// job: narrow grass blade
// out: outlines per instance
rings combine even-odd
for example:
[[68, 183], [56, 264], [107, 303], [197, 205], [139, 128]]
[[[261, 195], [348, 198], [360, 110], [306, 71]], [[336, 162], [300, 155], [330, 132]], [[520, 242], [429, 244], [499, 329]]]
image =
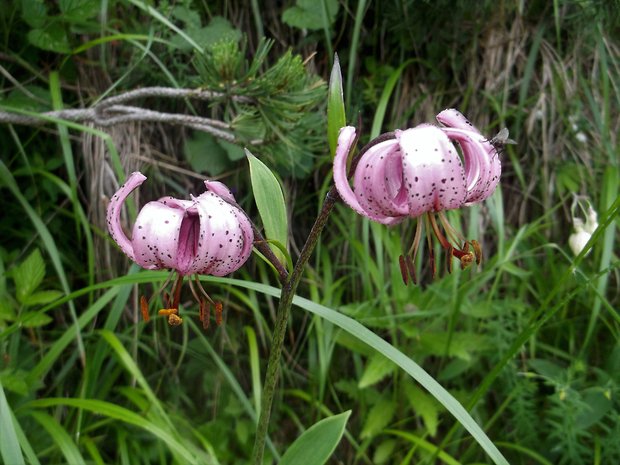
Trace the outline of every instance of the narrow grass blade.
[[[227, 365], [212, 347], [208, 340], [194, 322], [190, 320], [189, 324], [204, 346], [228, 382], [231, 388], [246, 411], [254, 423], [258, 423], [258, 417], [257, 412], [260, 410], [254, 410], [242, 387], [241, 386], [235, 376]], [[266, 438], [267, 444], [276, 460], [279, 460], [279, 455], [273, 443], [269, 437]]]
[[129, 0], [129, 2], [146, 12], [167, 27], [175, 32], [192, 46], [197, 52], [202, 53], [203, 51], [202, 47], [196, 43], [193, 39], [182, 30], [176, 26], [154, 8], [141, 1], [137, 0]]
[[279, 465], [295, 465], [299, 464], [310, 465], [322, 465], [326, 463], [340, 441], [344, 432], [347, 421], [351, 413], [351, 410], [329, 417], [319, 421], [312, 426], [296, 439], [283, 455]]
[[151, 388], [135, 361], [127, 351], [115, 334], [107, 330], [102, 330], [101, 334], [103, 338], [112, 348], [125, 368], [136, 381], [141, 388], [148, 399], [151, 403], [153, 408], [156, 409], [159, 415], [168, 426], [172, 428], [172, 422], [166, 412], [161, 403]]
[[[31, 408], [42, 408], [60, 406], [69, 406], [85, 410], [139, 427], [161, 440], [169, 447], [171, 451], [186, 463], [206, 463], [202, 461], [207, 457], [197, 457], [194, 451], [188, 450], [188, 444], [179, 442], [177, 438], [167, 430], [136, 413], [123, 407], [104, 401], [93, 399], [61, 398], [48, 398], [32, 401], [26, 405]], [[32, 414], [37, 420], [42, 417], [47, 417], [48, 415], [41, 412], [33, 411]], [[66, 463], [84, 463], [82, 458], [81, 462], [73, 461], [70, 460]], [[41, 424], [45, 427], [45, 418]]]
[[349, 56], [348, 73], [346, 83], [346, 101], [350, 106], [351, 102], [351, 96], [353, 84], [353, 79], [355, 67], [357, 61], [356, 59], [359, 55], [359, 40], [367, 2], [366, 0], [359, 0], [357, 3], [357, 7], [353, 29]]
[[404, 69], [416, 60], [410, 59], [403, 63], [395, 70], [392, 73], [386, 82], [376, 109], [371, 129], [370, 136], [371, 140], [379, 135], [384, 121], [387, 105], [388, 104], [393, 91]]
[[[303, 309], [321, 317], [337, 326], [383, 355], [406, 372], [421, 385], [447, 409], [481, 446], [496, 465], [509, 465], [501, 453], [467, 411], [464, 407], [429, 374], [415, 362], [395, 347], [353, 319], [339, 312], [296, 295], [293, 300], [293, 304]], [[261, 284], [232, 279], [208, 277], [207, 281], [225, 283], [252, 289], [274, 297], [279, 297], [280, 291], [273, 287]]]
[[14, 424], [14, 419], [12, 411], [8, 404], [1, 382], [0, 385], [0, 456], [6, 464], [26, 465], [22, 454]]
[[31, 416], [47, 431], [66, 459], [66, 463], [74, 465], [87, 465], [77, 446], [73, 441], [63, 426], [51, 416], [46, 413], [39, 411], [31, 411]]
[[395, 435], [409, 441], [424, 450], [433, 454], [442, 462], [448, 465], [461, 465], [461, 463], [453, 457], [437, 447], [437, 446], [414, 434], [398, 430], [386, 430], [385, 433]]
[[75, 337], [76, 331], [80, 330], [86, 326], [117, 294], [119, 290], [119, 287], [114, 287], [105, 293], [78, 318], [77, 324], [71, 326], [46, 350], [45, 355], [34, 368], [30, 371], [29, 376], [30, 382], [33, 383], [40, 381], [51, 368], [61, 354]]
[[[255, 407], [254, 405], [255, 412], [261, 411], [260, 410], [262, 394], [262, 389], [260, 369], [258, 347], [256, 334], [253, 328], [249, 326], [244, 327], [247, 336], [248, 342], [250, 360], [252, 387], [254, 401]], [[259, 420], [256, 416], [256, 422]]]

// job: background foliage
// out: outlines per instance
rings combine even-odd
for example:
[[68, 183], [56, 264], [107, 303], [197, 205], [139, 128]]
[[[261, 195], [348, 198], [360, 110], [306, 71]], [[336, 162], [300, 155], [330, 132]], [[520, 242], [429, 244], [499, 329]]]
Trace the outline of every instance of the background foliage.
[[[277, 172], [284, 188], [290, 220], [289, 246], [294, 256], [309, 229], [331, 179], [325, 120], [326, 85], [335, 51], [340, 55], [349, 124], [361, 124], [363, 137], [432, 120], [444, 107], [457, 107], [490, 136], [506, 125], [517, 144], [504, 152], [501, 188], [485, 204], [452, 215], [469, 237], [479, 239], [486, 255], [482, 268], [431, 279], [426, 261], [417, 262], [421, 286], [403, 286], [397, 259], [414, 237], [410, 225], [389, 229], [362, 219], [343, 206], [334, 212], [298, 294], [355, 318], [418, 362], [467, 407], [512, 464], [620, 463], [620, 331], [617, 242], [620, 71], [618, 3], [595, 0], [434, 2], [420, 0], [279, 2], [92, 0], [8, 0], [0, 10], [0, 110], [35, 115], [54, 109], [90, 107], [102, 98], [149, 85], [219, 91], [213, 101], [147, 99], [139, 103], [161, 111], [207, 116], [225, 123], [233, 135], [232, 141], [172, 124], [135, 122], [106, 128], [54, 120], [41, 127], [0, 124], [0, 191], [4, 200], [0, 236], [0, 451], [4, 463], [248, 463], [275, 308], [270, 295], [221, 280], [207, 284], [214, 297], [225, 302], [225, 325], [205, 332], [190, 323], [174, 330], [158, 317], [147, 324], [139, 319], [138, 297], [156, 292], [165, 275], [137, 272], [109, 241], [102, 216], [123, 171], [142, 169], [151, 179], [136, 198], [137, 206], [161, 194], [198, 193], [203, 177], [223, 178], [252, 217], [256, 217], [244, 146]], [[482, 463], [488, 458], [437, 402], [386, 359], [325, 320], [297, 308], [290, 328], [266, 460], [280, 456], [301, 432], [327, 415], [352, 410], [344, 437], [330, 464]], [[574, 195], [587, 196], [599, 213], [601, 227], [593, 237], [591, 253], [576, 264], [567, 246]], [[257, 257], [235, 277], [276, 286], [276, 275]], [[190, 303], [184, 311], [198, 314]]]

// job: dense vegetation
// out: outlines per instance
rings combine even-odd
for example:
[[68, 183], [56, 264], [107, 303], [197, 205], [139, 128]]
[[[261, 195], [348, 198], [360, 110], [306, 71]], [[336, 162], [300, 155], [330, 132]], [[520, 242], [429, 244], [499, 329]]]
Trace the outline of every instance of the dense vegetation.
[[[126, 174], [139, 169], [150, 178], [134, 198], [132, 216], [143, 203], [165, 194], [184, 198], [203, 191], [203, 178], [224, 180], [256, 223], [260, 224], [243, 148], [247, 148], [277, 174], [284, 191], [289, 219], [288, 251], [296, 259], [331, 183], [331, 155], [326, 132], [327, 85], [336, 52], [342, 66], [347, 123], [360, 126], [362, 143], [386, 131], [432, 121], [442, 108], [456, 107], [490, 137], [506, 126], [517, 144], [504, 148], [500, 188], [484, 204], [449, 213], [452, 222], [483, 245], [482, 266], [433, 276], [424, 253], [416, 263], [419, 284], [404, 286], [398, 258], [410, 245], [415, 231], [410, 222], [390, 228], [363, 219], [342, 204], [335, 207], [296, 294], [357, 320], [419, 364], [460, 401], [511, 464], [620, 464], [620, 322], [618, 280], [620, 81], [619, 4], [602, 0], [510, 1], [276, 1], [7, 0], [0, 10], [0, 191], [3, 201], [0, 231], [0, 456], [6, 464], [99, 463], [250, 463], [279, 286], [277, 275], [257, 254], [231, 279], [204, 278], [203, 284], [224, 306], [224, 324], [203, 330], [191, 316], [178, 328], [153, 315], [147, 324], [140, 315], [139, 297], [155, 295], [168, 273], [141, 271], [121, 254], [108, 235], [105, 222], [106, 203]], [[490, 463], [490, 459], [461, 424], [403, 370], [355, 337], [301, 305], [292, 308], [264, 463], [273, 463], [304, 430], [325, 417], [352, 409], [344, 435], [329, 464]], [[567, 246], [575, 218], [585, 218], [590, 204], [598, 214], [599, 226], [578, 258]], [[151, 86], [198, 91], [208, 95], [140, 96], [112, 112], [108, 98]], [[188, 295], [183, 312], [196, 317], [199, 310]]]

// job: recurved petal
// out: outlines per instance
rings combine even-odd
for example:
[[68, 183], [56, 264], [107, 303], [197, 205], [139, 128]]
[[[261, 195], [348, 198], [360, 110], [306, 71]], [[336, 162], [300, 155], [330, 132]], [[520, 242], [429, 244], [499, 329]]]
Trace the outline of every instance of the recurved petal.
[[450, 128], [443, 128], [443, 130], [451, 140], [458, 141], [462, 149], [463, 156], [467, 181], [467, 194], [466, 203], [472, 203], [482, 201], [493, 193], [499, 181], [501, 170], [501, 166], [496, 149], [482, 136], [477, 132], [466, 130]]
[[455, 128], [473, 131], [479, 134], [480, 132], [462, 113], [455, 109], [445, 109], [436, 116], [436, 119], [445, 126]]
[[450, 138], [458, 141], [463, 149], [463, 153], [467, 178], [467, 187], [468, 191], [466, 203], [469, 204], [481, 201], [492, 195], [499, 181], [501, 173], [501, 164], [497, 150], [463, 114], [454, 109], [446, 109], [437, 115], [438, 121], [448, 127], [444, 129]]
[[430, 212], [458, 208], [463, 205], [466, 195], [465, 174], [458, 154], [456, 149], [441, 129], [431, 125], [421, 125], [414, 128], [396, 132], [403, 153], [402, 162], [403, 180], [407, 193], [407, 199], [410, 217], [416, 217], [426, 212]]
[[408, 208], [406, 202], [406, 195], [403, 189], [402, 167], [400, 146], [396, 138], [378, 144], [370, 148], [361, 158], [356, 169], [354, 177], [355, 194], [358, 201], [364, 211], [377, 217], [400, 217], [408, 215]]
[[226, 202], [213, 192], [205, 192], [196, 198], [196, 209], [200, 219], [200, 230], [196, 258], [187, 273], [211, 274], [217, 276], [224, 276], [236, 270], [244, 264], [251, 252], [253, 237], [251, 226], [245, 214], [236, 207]]
[[124, 253], [131, 259], [135, 261], [134, 249], [132, 243], [123, 231], [120, 220], [121, 211], [123, 203], [130, 193], [143, 183], [147, 179], [141, 172], [133, 172], [126, 181], [112, 197], [108, 205], [107, 212], [107, 223], [108, 229], [113, 239], [119, 246]]
[[193, 253], [197, 223], [191, 216], [186, 214], [186, 210], [180, 206], [171, 206], [160, 201], [153, 201], [146, 204], [139, 213], [133, 229], [132, 240], [135, 256], [134, 261], [144, 268], [153, 270], [166, 268], [177, 269], [182, 274], [186, 274], [178, 267], [179, 255], [186, 256]]
[[235, 197], [225, 184], [217, 181], [211, 181], [207, 180], [204, 182], [208, 191], [212, 192], [229, 202], [236, 203]]
[[[347, 160], [355, 138], [355, 127], [347, 126], [340, 129], [336, 153], [334, 158], [333, 169], [334, 183], [342, 200], [350, 207], [359, 214], [378, 222], [385, 224], [394, 224], [400, 221], [400, 218], [396, 218], [369, 211], [362, 206], [358, 199], [365, 195], [365, 190], [370, 187], [363, 183], [361, 185], [355, 184], [357, 193], [352, 190], [348, 180]], [[365, 165], [365, 158], [368, 153], [368, 151], [361, 159], [355, 172]]]

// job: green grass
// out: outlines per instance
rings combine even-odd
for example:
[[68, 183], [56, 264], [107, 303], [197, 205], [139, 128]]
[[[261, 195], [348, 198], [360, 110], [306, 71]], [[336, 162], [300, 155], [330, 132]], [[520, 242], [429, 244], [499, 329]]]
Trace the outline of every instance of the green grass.
[[[411, 221], [390, 229], [358, 217], [345, 205], [336, 205], [301, 281], [285, 342], [264, 463], [277, 463], [297, 437], [324, 418], [352, 410], [339, 445], [328, 464], [620, 463], [619, 160], [617, 134], [620, 133], [620, 48], [617, 15], [604, 2], [341, 2], [333, 22], [323, 13], [320, 29], [299, 29], [282, 23], [282, 11], [262, 10], [260, 2], [164, 2], [156, 10], [141, 1], [83, 2], [84, 9], [60, 17], [57, 10], [11, 1], [0, 11], [0, 109], [36, 117], [46, 122], [44, 127], [0, 123], [0, 191], [4, 199], [0, 236], [0, 457], [4, 464], [93, 463], [168, 464], [168, 463], [242, 464], [250, 462], [279, 290], [276, 273], [256, 256], [232, 278], [204, 278], [209, 294], [225, 304], [225, 324], [204, 331], [197, 324], [198, 308], [183, 300], [184, 325], [171, 329], [155, 310], [164, 305], [157, 295], [151, 307], [152, 321], [140, 320], [139, 296], [152, 297], [167, 273], [146, 272], [128, 264], [108, 236], [102, 216], [108, 198], [126, 175], [137, 168], [148, 172], [151, 182], [134, 197], [126, 221], [140, 206], [164, 194], [185, 197], [202, 192], [200, 181], [185, 174], [193, 172], [186, 141], [196, 137], [195, 130], [150, 123], [101, 128], [42, 115], [52, 109], [84, 108], [108, 96], [142, 86], [214, 87], [214, 90], [249, 96], [256, 108], [239, 100], [134, 102], [154, 109], [206, 116], [230, 123], [240, 149], [246, 146], [269, 168], [275, 170], [283, 188], [291, 256], [294, 262], [331, 183], [330, 143], [327, 141], [325, 82], [330, 76], [333, 52], [339, 53], [348, 124], [359, 126], [359, 147], [381, 132], [431, 121], [440, 109], [456, 106], [488, 136], [507, 126], [518, 145], [508, 146], [502, 157], [502, 184], [485, 203], [448, 214], [467, 238], [477, 239], [484, 247], [482, 266], [431, 278], [425, 243], [415, 264], [420, 284], [404, 286], [397, 259], [412, 243], [415, 225]], [[236, 198], [260, 226], [246, 162], [217, 142], [205, 142], [196, 178], [217, 177], [235, 189]], [[586, 196], [597, 211], [599, 226], [583, 253], [574, 257], [567, 245], [574, 195]], [[228, 27], [246, 34], [237, 52], [219, 50], [209, 59], [220, 61], [205, 74], [196, 55]], [[33, 289], [18, 289], [15, 274], [37, 248], [45, 266], [32, 271]], [[275, 66], [294, 83], [260, 78]], [[276, 64], [289, 48], [307, 62], [301, 67], [291, 58]], [[35, 30], [54, 31], [44, 44], [34, 41]], [[213, 77], [232, 73], [223, 89]], [[275, 40], [271, 48], [260, 43], [262, 33]]]

